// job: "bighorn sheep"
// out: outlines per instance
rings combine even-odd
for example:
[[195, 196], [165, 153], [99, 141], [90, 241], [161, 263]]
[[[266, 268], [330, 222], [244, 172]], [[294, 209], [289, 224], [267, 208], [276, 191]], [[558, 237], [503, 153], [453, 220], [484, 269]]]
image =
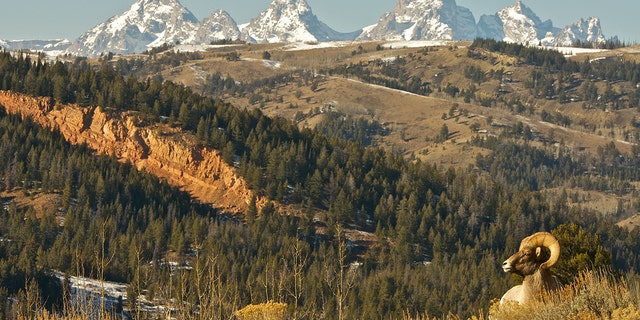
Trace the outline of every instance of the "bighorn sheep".
[[560, 246], [558, 240], [551, 234], [547, 232], [539, 232], [522, 239], [519, 250], [505, 261], [504, 260], [502, 267], [505, 272], [518, 274], [524, 277], [523, 283], [513, 287], [504, 294], [500, 301], [501, 305], [507, 301], [516, 301], [521, 304], [523, 304], [534, 299], [541, 293], [545, 291], [553, 290], [559, 287], [559, 282], [549, 269], [558, 261], [560, 254]]

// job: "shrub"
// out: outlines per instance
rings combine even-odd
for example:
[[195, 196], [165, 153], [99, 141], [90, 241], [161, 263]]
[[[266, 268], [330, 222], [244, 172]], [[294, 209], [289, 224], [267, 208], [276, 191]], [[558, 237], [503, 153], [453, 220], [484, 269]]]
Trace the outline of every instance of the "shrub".
[[251, 304], [247, 306], [242, 309], [235, 312], [235, 316], [242, 320], [278, 320], [285, 319], [286, 313], [287, 303], [280, 303], [269, 301], [269, 302], [256, 305]]

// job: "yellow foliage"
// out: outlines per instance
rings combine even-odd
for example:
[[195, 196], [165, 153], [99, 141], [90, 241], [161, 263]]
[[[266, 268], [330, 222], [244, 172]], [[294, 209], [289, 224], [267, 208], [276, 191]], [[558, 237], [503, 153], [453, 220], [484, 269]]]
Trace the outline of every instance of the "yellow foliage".
[[247, 306], [242, 309], [235, 312], [234, 315], [241, 320], [280, 320], [285, 319], [286, 313], [287, 303], [280, 303], [269, 301], [270, 302], [255, 305], [253, 304]]
[[628, 307], [624, 308], [619, 308], [613, 311], [611, 315], [611, 319], [614, 320], [625, 320], [640, 319], [640, 310], [633, 305], [629, 305]]

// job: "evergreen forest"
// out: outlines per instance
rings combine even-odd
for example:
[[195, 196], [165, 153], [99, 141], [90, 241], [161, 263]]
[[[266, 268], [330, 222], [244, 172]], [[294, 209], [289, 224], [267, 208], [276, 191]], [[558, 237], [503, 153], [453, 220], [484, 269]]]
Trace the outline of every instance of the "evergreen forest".
[[[610, 269], [616, 277], [632, 279], [640, 272], [640, 228], [629, 229], [616, 226], [625, 212], [610, 216], [589, 208], [568, 205], [573, 194], [563, 189], [571, 187], [637, 197], [636, 181], [640, 180], [640, 148], [635, 144], [630, 154], [619, 151], [613, 143], [598, 149], [596, 155], [574, 153], [531, 144], [531, 130], [523, 124], [490, 137], [480, 136], [467, 143], [490, 151], [476, 158], [474, 168], [443, 168], [375, 147], [370, 136], [386, 134], [377, 123], [349, 119], [343, 127], [329, 119], [324, 129], [300, 129], [287, 119], [266, 117], [259, 109], [243, 109], [158, 77], [139, 78], [110, 64], [92, 65], [85, 59], [49, 62], [29, 55], [1, 52], [0, 57], [0, 89], [32, 96], [49, 97], [59, 106], [70, 103], [86, 106], [102, 106], [110, 112], [137, 111], [143, 125], [168, 119], [169, 123], [194, 133], [199, 144], [218, 149], [257, 194], [279, 203], [301, 208], [298, 215], [282, 214], [272, 204], [259, 209], [253, 201], [249, 210], [230, 217], [192, 200], [189, 195], [153, 176], [82, 146], [68, 144], [59, 133], [42, 128], [28, 119], [4, 114], [0, 115], [0, 189], [6, 194], [17, 192], [28, 198], [44, 193], [61, 195], [57, 210], [38, 215], [32, 206], [20, 207], [8, 197], [0, 214], [0, 302], [0, 314], [5, 318], [38, 312], [32, 308], [33, 291], [49, 311], [62, 313], [70, 292], [68, 280], [58, 278], [54, 272], [128, 284], [125, 307], [133, 318], [153, 317], [141, 311], [141, 297], [172, 304], [174, 318], [228, 319], [244, 306], [271, 301], [284, 302], [290, 319], [400, 319], [415, 315], [442, 317], [452, 314], [465, 318], [488, 311], [491, 302], [521, 280], [502, 273], [501, 262], [518, 249], [521, 238], [542, 230], [553, 232], [568, 248], [555, 272], [568, 284], [581, 271], [592, 268]], [[521, 57], [523, 63], [552, 71], [538, 73], [529, 90], [543, 98], [561, 95], [545, 86], [545, 78], [578, 71], [612, 80], [640, 81], [640, 68], [633, 62], [599, 65], [571, 62], [553, 52], [478, 39], [468, 52], [475, 59], [487, 59], [486, 51]], [[367, 81], [428, 96], [435, 90], [481, 99], [451, 85], [438, 88], [419, 79], [406, 79], [380, 63], [384, 76], [367, 75], [365, 69], [340, 67], [319, 71], [329, 74], [353, 73]], [[222, 92], [246, 85], [210, 80], [208, 92]], [[612, 96], [617, 108], [636, 108], [640, 92], [634, 91], [624, 103]], [[485, 81], [478, 71], [468, 67], [467, 77], [478, 83]], [[597, 107], [606, 102], [585, 92], [585, 101]], [[373, 235], [374, 240], [353, 237], [359, 232]], [[553, 197], [544, 190], [561, 190]], [[572, 83], [567, 75], [563, 87]]]

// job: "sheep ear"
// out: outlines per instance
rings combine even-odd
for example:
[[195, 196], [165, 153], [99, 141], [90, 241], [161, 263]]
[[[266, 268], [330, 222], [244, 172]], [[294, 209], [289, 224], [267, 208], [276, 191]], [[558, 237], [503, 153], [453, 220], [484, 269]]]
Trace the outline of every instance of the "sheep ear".
[[536, 257], [539, 258], [540, 258], [543, 253], [542, 248], [543, 247], [537, 247], [536, 250]]

